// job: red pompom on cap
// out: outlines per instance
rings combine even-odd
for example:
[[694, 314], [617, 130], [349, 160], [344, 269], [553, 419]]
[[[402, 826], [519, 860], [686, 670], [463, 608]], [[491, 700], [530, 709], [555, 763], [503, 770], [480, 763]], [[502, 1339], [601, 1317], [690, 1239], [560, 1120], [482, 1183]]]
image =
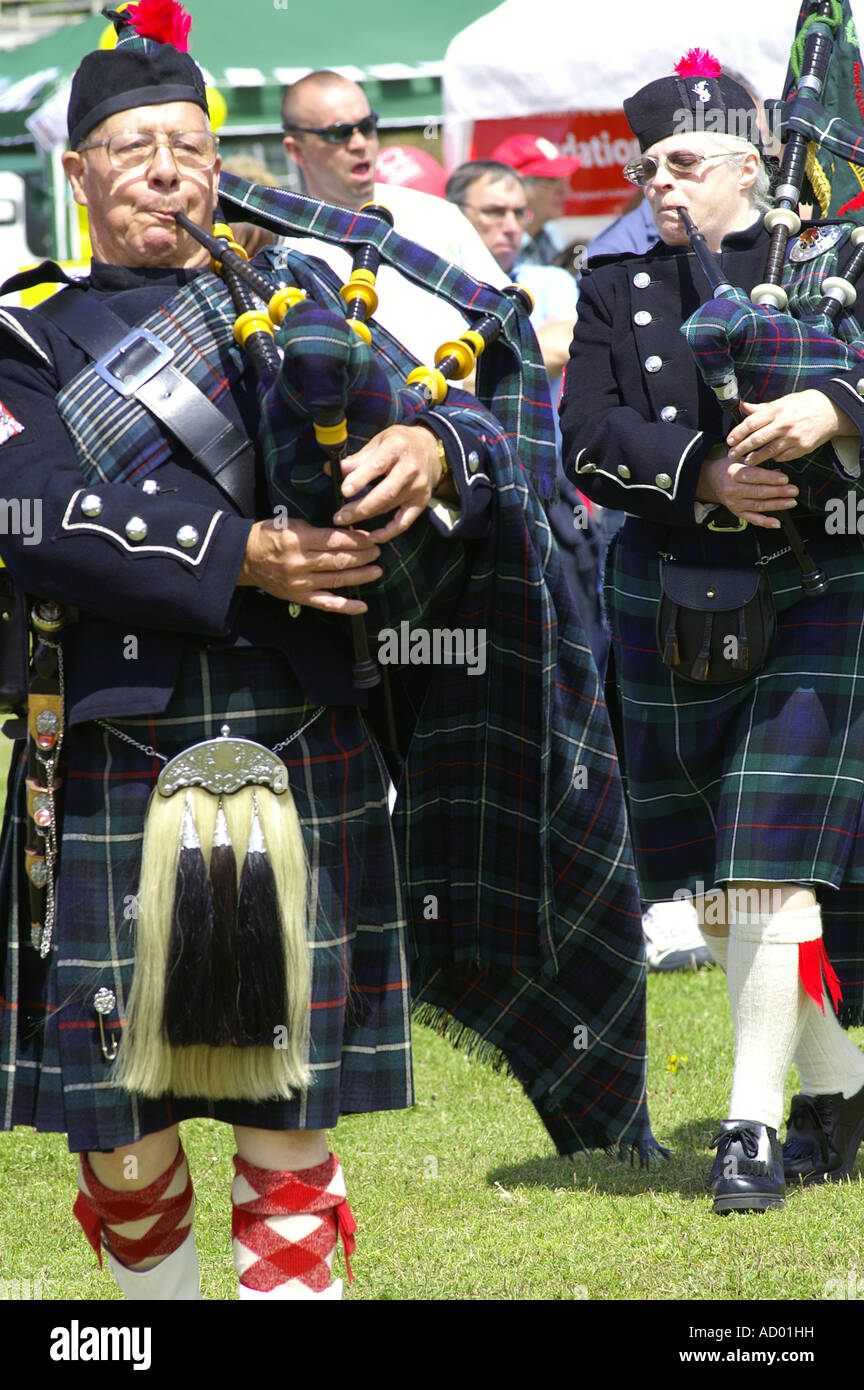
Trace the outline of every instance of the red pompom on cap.
[[674, 71], [680, 78], [702, 77], [715, 78], [721, 75], [721, 65], [718, 61], [708, 50], [699, 48], [690, 48], [675, 66]]
[[192, 23], [191, 17], [176, 0], [140, 0], [139, 3], [127, 5], [126, 12], [138, 36], [159, 42], [169, 43], [180, 52], [188, 52], [188, 37]]

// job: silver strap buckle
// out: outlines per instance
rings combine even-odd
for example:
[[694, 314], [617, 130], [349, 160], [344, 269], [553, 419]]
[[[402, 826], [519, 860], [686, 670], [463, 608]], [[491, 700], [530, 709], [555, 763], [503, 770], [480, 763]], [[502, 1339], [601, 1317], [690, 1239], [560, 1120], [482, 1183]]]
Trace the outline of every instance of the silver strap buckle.
[[143, 328], [134, 328], [93, 365], [95, 372], [113, 389], [125, 397], [135, 395], [139, 389], [174, 358], [174, 350], [163, 342], [152, 332]]

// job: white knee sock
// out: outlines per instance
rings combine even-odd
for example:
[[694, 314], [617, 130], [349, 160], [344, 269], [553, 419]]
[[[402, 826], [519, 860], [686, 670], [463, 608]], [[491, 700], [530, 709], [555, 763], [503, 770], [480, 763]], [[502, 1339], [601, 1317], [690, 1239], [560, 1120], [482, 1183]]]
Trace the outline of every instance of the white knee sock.
[[864, 1086], [864, 1056], [838, 1022], [830, 998], [823, 998], [825, 1009], [824, 1015], [811, 997], [807, 999], [804, 1024], [794, 1056], [801, 1078], [801, 1092], [807, 1095], [833, 1094], [839, 1092], [847, 1099]]
[[803, 1026], [808, 998], [799, 978], [799, 943], [821, 937], [821, 919], [818, 905], [806, 908], [759, 914], [730, 910], [730, 930], [727, 969], [727, 984], [735, 1032], [735, 1060], [729, 1118], [749, 1119], [777, 1129], [782, 1121], [785, 1081]]
[[202, 1299], [200, 1288], [199, 1265], [194, 1233], [191, 1229], [182, 1244], [153, 1268], [138, 1272], [123, 1265], [106, 1248], [106, 1256], [115, 1280], [129, 1301], [198, 1301]]
[[727, 969], [727, 962], [729, 946], [729, 936], [717, 936], [706, 933], [704, 929], [700, 927], [700, 933], [713, 958], [725, 973]]

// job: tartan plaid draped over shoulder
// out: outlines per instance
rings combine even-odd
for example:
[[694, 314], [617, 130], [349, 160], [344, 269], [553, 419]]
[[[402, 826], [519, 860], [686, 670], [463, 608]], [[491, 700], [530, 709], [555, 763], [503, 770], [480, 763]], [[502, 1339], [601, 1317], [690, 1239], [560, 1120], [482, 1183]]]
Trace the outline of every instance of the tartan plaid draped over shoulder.
[[[466, 423], [483, 437], [494, 482], [494, 521], [485, 537], [458, 547], [430, 525], [419, 525], [384, 550], [382, 579], [364, 589], [371, 632], [440, 620], [450, 629], [483, 633], [486, 669], [469, 672], [464, 665], [390, 667], [396, 699], [412, 710], [414, 721], [393, 818], [403, 860], [406, 911], [413, 944], [412, 986], [419, 1017], [443, 1026], [462, 1043], [505, 1060], [525, 1087], [560, 1151], [631, 1143], [644, 1153], [653, 1147], [645, 1104], [644, 947], [620, 779], [596, 671], [569, 597], [545, 514], [525, 476], [509, 430], [464, 393], [454, 392], [434, 411], [439, 420]], [[339, 318], [302, 307], [288, 316], [278, 334], [286, 354], [281, 374], [262, 399], [261, 442], [272, 502], [319, 525], [333, 512], [331, 488], [309, 428], [310, 405], [302, 385], [311, 371], [319, 400], [348, 399], [349, 450], [392, 421], [420, 421], [427, 406], [417, 390], [392, 386], [392, 368], [404, 379], [414, 360], [396, 342], [375, 343], [378, 362]], [[292, 252], [266, 252], [315, 294], [316, 301], [339, 311], [334, 283]], [[418, 565], [429, 586], [417, 583]]]
[[[105, 381], [92, 363], [76, 375], [57, 395], [57, 407], [75, 447], [82, 473], [89, 484], [137, 482], [172, 457], [172, 439], [158, 426], [145, 406], [133, 397], [123, 396]], [[141, 326], [153, 333], [173, 352], [173, 365], [217, 406], [244, 369], [243, 354], [234, 341], [233, 327], [236, 316], [229, 292], [216, 275], [201, 275], [144, 320]], [[206, 340], [207, 352], [200, 350]]]

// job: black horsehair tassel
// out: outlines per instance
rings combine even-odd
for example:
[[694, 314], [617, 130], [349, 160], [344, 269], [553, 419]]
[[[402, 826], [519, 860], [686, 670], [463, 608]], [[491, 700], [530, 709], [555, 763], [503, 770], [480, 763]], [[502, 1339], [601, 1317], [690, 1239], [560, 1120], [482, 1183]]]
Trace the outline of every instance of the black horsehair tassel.
[[239, 892], [237, 938], [239, 969], [238, 1003], [239, 1025], [238, 1042], [244, 1045], [273, 1045], [278, 1038], [277, 1029], [281, 1026], [290, 1028], [291, 1020], [287, 1018], [286, 969], [281, 917], [276, 882], [260, 823], [257, 794], [253, 794], [253, 813], [247, 852], [242, 871]]
[[236, 938], [237, 898], [237, 870], [235, 856], [222, 803], [220, 797], [210, 861], [210, 882], [213, 904], [213, 967], [215, 976], [212, 1006], [212, 1031], [208, 1041], [217, 1046], [237, 1041], [237, 994], [238, 984]]
[[187, 795], [175, 884], [163, 1009], [163, 1030], [172, 1046], [190, 1046], [207, 1041], [213, 1004], [214, 982], [212, 945], [213, 931], [213, 907], [207, 870], [189, 800]]
[[677, 625], [678, 608], [676, 604], [672, 608], [669, 624], [664, 637], [664, 643], [663, 662], [668, 667], [674, 667], [680, 665], [680, 656], [677, 635]]
[[713, 615], [709, 612], [706, 616], [701, 649], [692, 668], [691, 675], [692, 679], [699, 681], [706, 681], [710, 665], [711, 649], [711, 641], [713, 625]]

